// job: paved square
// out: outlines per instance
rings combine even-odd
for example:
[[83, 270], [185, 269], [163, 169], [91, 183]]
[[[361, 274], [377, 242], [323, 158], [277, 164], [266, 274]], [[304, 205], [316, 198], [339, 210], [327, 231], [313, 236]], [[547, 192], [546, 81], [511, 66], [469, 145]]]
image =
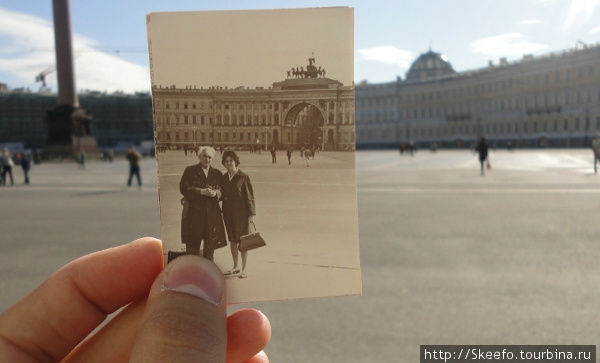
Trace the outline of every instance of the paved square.
[[[599, 297], [600, 175], [593, 175], [591, 150], [501, 150], [490, 153], [492, 170], [480, 178], [476, 156], [468, 151], [419, 151], [412, 157], [389, 151], [357, 153], [357, 169], [363, 296], [276, 302], [253, 304], [271, 317], [273, 337], [267, 351], [273, 362], [391, 361], [418, 362], [419, 344], [596, 344], [600, 339]], [[111, 164], [92, 162], [82, 172], [73, 164], [44, 164], [33, 168], [31, 187], [0, 188], [1, 206], [0, 307], [5, 309], [69, 259], [95, 250], [119, 244], [143, 235], [160, 235], [154, 160], [145, 159], [142, 164], [143, 189], [124, 188], [128, 165], [122, 160]], [[316, 157], [310, 179], [319, 182], [318, 170], [327, 171]], [[270, 154], [262, 153], [263, 164], [270, 164]], [[21, 184], [23, 175], [17, 170], [14, 178]]]

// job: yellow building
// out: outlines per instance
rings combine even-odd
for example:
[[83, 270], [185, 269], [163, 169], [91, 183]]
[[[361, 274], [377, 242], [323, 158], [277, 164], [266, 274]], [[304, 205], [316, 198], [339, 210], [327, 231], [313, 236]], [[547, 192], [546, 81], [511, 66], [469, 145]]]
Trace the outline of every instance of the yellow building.
[[418, 57], [408, 71], [404, 80], [399, 78], [393, 82], [378, 84], [363, 83], [357, 86], [357, 143], [359, 147], [394, 147], [402, 143], [411, 141], [418, 145], [425, 146], [436, 144], [443, 147], [458, 147], [472, 145], [481, 135], [499, 146], [512, 145], [525, 147], [542, 146], [571, 147], [587, 147], [593, 137], [600, 134], [600, 44], [586, 45], [581, 44], [575, 48], [539, 56], [526, 55], [519, 61], [509, 62], [504, 58], [481, 69], [457, 73], [446, 58], [440, 54], [430, 51]]

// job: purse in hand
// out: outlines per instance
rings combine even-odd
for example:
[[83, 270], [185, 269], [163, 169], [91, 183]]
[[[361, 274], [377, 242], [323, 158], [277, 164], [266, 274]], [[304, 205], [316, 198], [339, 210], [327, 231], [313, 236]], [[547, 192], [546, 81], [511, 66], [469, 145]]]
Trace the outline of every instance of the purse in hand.
[[254, 232], [240, 237], [239, 250], [242, 252], [266, 246], [266, 243], [260, 234], [256, 229], [253, 221], [252, 225], [254, 228]]

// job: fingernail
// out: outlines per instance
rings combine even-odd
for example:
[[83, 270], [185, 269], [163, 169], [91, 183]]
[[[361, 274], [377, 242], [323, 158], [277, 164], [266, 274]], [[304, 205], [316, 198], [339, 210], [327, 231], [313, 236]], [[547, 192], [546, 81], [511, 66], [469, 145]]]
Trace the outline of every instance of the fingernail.
[[181, 256], [174, 260], [168, 265], [162, 287], [162, 291], [171, 291], [188, 294], [205, 300], [215, 305], [219, 305], [222, 301], [223, 291], [223, 282], [222, 274], [218, 267], [208, 260], [201, 257], [193, 256]]

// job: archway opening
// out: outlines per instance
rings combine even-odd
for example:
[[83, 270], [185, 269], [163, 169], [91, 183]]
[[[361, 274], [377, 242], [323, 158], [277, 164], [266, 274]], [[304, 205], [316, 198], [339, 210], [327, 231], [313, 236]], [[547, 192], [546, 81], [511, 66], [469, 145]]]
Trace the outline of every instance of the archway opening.
[[282, 143], [296, 147], [309, 147], [320, 148], [322, 145], [322, 139], [323, 135], [322, 128], [325, 122], [323, 111], [316, 106], [310, 103], [304, 102], [293, 106], [286, 115], [283, 127]]

